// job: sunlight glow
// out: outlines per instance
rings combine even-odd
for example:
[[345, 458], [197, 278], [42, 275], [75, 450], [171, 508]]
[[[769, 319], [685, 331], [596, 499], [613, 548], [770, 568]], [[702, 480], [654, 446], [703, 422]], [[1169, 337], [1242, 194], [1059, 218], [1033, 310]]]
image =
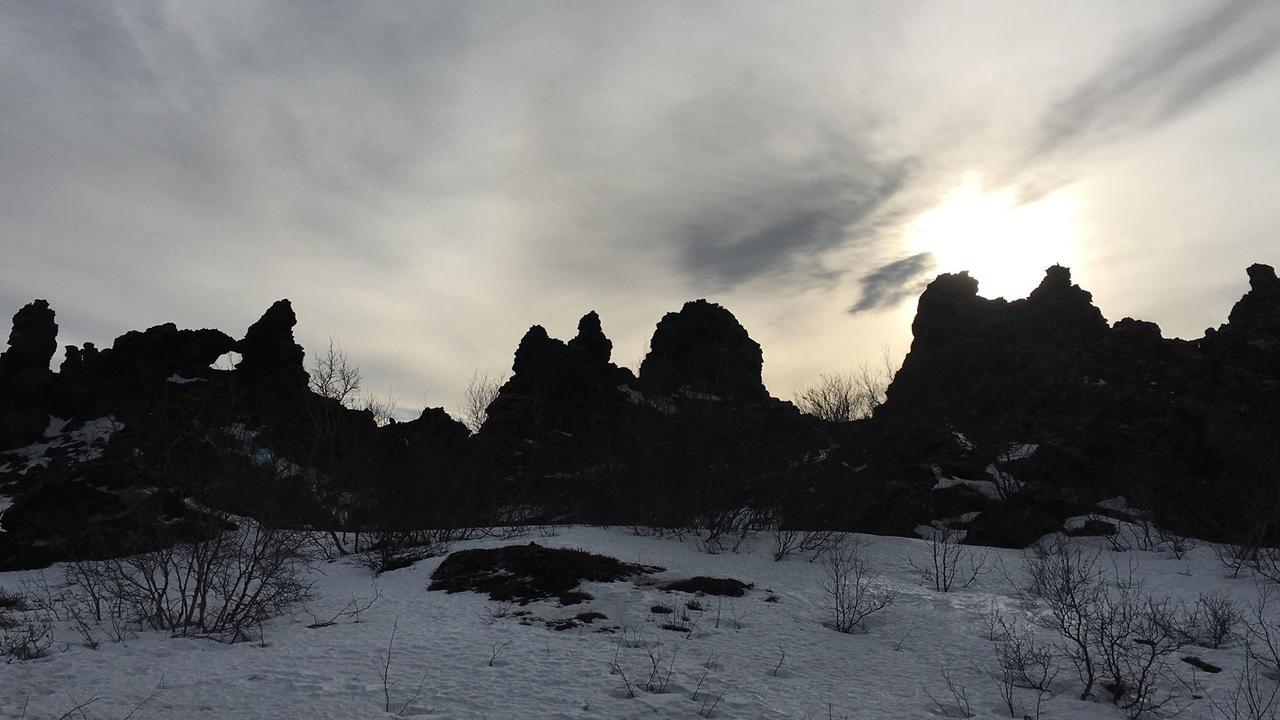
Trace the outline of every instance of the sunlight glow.
[[1014, 299], [1025, 296], [1041, 282], [1045, 269], [1055, 263], [1070, 266], [1076, 261], [1079, 230], [1077, 202], [1065, 191], [1058, 191], [1029, 202], [1019, 203], [1016, 193], [1010, 189], [992, 190], [985, 187], [978, 175], [970, 173], [933, 208], [922, 213], [907, 227], [907, 245], [911, 253], [929, 252], [934, 256], [938, 273], [967, 271], [979, 281], [979, 293], [985, 297]]

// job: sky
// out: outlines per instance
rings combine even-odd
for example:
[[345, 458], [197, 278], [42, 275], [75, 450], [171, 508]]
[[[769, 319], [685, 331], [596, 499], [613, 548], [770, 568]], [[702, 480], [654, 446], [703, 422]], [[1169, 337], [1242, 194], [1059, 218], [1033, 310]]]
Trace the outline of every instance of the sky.
[[795, 2], [261, 2], [0, 0], [0, 315], [46, 297], [58, 313], [60, 344], [107, 344], [124, 331], [164, 323], [221, 329], [237, 338], [276, 298], [290, 298], [299, 317], [298, 339], [312, 355], [334, 338], [364, 373], [366, 389], [395, 398], [404, 415], [426, 406], [456, 407], [473, 372], [504, 374], [520, 337], [533, 323], [566, 340], [589, 309], [598, 311], [619, 365], [637, 367], [657, 320], [690, 299], [707, 297], [728, 307], [764, 348], [766, 385], [784, 399], [818, 375], [906, 353], [917, 294], [939, 272], [971, 271], [985, 296], [1024, 297], [1052, 263], [1066, 264], [1111, 321], [1130, 316], [1158, 322], [1167, 336], [1196, 337], [1220, 323], [1247, 286], [1245, 266], [1280, 260], [1280, 2], [1253, 0]]

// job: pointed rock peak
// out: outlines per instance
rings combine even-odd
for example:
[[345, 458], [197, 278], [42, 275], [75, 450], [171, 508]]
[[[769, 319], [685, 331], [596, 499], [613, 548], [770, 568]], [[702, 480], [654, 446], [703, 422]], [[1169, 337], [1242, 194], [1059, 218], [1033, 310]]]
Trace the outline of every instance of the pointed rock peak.
[[262, 378], [270, 378], [294, 387], [306, 387], [309, 377], [304, 367], [305, 354], [302, 347], [295, 342], [292, 330], [298, 321], [288, 299], [283, 299], [274, 303], [261, 318], [249, 327], [244, 338], [237, 345], [243, 360], [235, 367], [247, 375]]
[[1273, 267], [1265, 264], [1253, 264], [1247, 270], [1250, 281], [1250, 289], [1233, 307], [1228, 317], [1230, 325], [1250, 328], [1252, 332], [1259, 332], [1271, 336], [1280, 336], [1280, 282]]
[[590, 311], [580, 319], [576, 336], [568, 342], [568, 347], [582, 354], [590, 362], [601, 364], [607, 364], [610, 359], [612, 348], [612, 342], [604, 335], [598, 314], [594, 311]]
[[1039, 286], [1032, 291], [1027, 298], [1033, 301], [1048, 298], [1056, 298], [1073, 297], [1092, 303], [1092, 295], [1073, 283], [1070, 269], [1060, 265], [1054, 265], [1047, 269], [1044, 277]]
[[1067, 267], [1056, 264], [1046, 269], [1045, 277], [1038, 288], [1054, 288], [1065, 289], [1071, 287], [1072, 283], [1071, 278], [1071, 271]]
[[1273, 291], [1280, 288], [1280, 281], [1277, 277], [1275, 269], [1269, 265], [1258, 263], [1250, 266], [1247, 270], [1248, 276], [1250, 280], [1250, 286], [1252, 290], [1261, 292], [1268, 291]]
[[515, 353], [512, 369], [513, 377], [529, 371], [533, 368], [546, 362], [545, 358], [555, 353], [557, 349], [563, 351], [564, 342], [549, 337], [547, 331], [540, 325], [532, 325], [520, 341]]
[[673, 394], [683, 390], [741, 401], [765, 400], [769, 397], [762, 381], [763, 358], [760, 345], [753, 340], [731, 312], [717, 304], [702, 299], [685, 303], [679, 313], [667, 313], [658, 324], [650, 344], [651, 350], [642, 363], [640, 373], [640, 385], [648, 392], [659, 394]]
[[11, 372], [38, 370], [48, 371], [49, 364], [57, 350], [57, 338], [58, 326], [55, 321], [55, 314], [46, 300], [37, 299], [23, 307], [13, 316], [12, 327], [8, 340], [8, 348], [0, 357], [6, 369]]

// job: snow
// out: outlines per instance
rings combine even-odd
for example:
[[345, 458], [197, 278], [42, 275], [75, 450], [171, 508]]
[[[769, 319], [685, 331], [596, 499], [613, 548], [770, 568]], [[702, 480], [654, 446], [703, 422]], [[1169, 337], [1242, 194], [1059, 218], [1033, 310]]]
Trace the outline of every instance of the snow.
[[[923, 586], [907, 561], [928, 562], [929, 544], [923, 540], [864, 536], [866, 558], [900, 594], [896, 604], [870, 620], [867, 633], [844, 635], [823, 627], [822, 565], [796, 557], [775, 563], [767, 536], [750, 538], [740, 554], [704, 555], [689, 541], [635, 535], [626, 529], [561, 528], [556, 536], [458, 542], [452, 549], [529, 542], [590, 550], [631, 562], [662, 565], [664, 579], [700, 574], [733, 577], [756, 584], [744, 598], [706, 598], [692, 634], [662, 630], [648, 609], [656, 603], [678, 604], [693, 598], [640, 583], [587, 583], [584, 588], [596, 598], [576, 607], [535, 602], [526, 608], [542, 619], [564, 618], [593, 609], [609, 619], [562, 632], [490, 615], [494, 604], [482, 595], [425, 591], [439, 557], [375, 577], [366, 569], [345, 561], [318, 565], [311, 573], [317, 592], [306, 608], [265, 623], [263, 640], [230, 645], [143, 632], [123, 643], [104, 643], [97, 651], [82, 647], [70, 625], [57, 625], [57, 641], [46, 658], [0, 666], [0, 717], [40, 719], [57, 717], [79, 702], [99, 695], [88, 717], [121, 717], [154, 693], [133, 718], [315, 718], [319, 720], [395, 717], [424, 676], [421, 695], [402, 714], [409, 718], [697, 718], [707, 697], [723, 696], [711, 717], [753, 719], [843, 717], [876, 720], [938, 717], [925, 692], [949, 700], [941, 669], [968, 690], [977, 718], [1001, 717], [993, 649], [984, 615], [994, 609], [1013, 616], [1021, 611], [1002, 572], [986, 572], [965, 592], [938, 593]], [[1227, 579], [1210, 546], [1201, 545], [1180, 561], [1159, 553], [1130, 552], [1115, 556], [1118, 563], [1134, 562], [1149, 591], [1190, 602], [1201, 592], [1222, 592], [1243, 603], [1257, 596], [1252, 579]], [[1044, 717], [1060, 720], [1120, 719], [1123, 714], [1106, 703], [1079, 700], [1069, 666], [1059, 676], [1062, 693], [1048, 702]], [[650, 672], [649, 648], [675, 658], [667, 693], [638, 691], [630, 699], [610, 665], [616, 660], [631, 682], [643, 685]], [[1218, 650], [1191, 648], [1189, 652], [1228, 669], [1223, 674], [1196, 676], [1206, 694], [1226, 694], [1243, 654], [1235, 647]], [[308, 630], [312, 615], [331, 616], [355, 597], [369, 598], [381, 596], [355, 623], [348, 617], [329, 627]], [[373, 663], [386, 648], [393, 626], [391, 713], [383, 713], [383, 688]], [[1014, 577], [1021, 574], [1019, 550], [977, 550]], [[0, 587], [13, 591], [40, 577], [40, 572], [0, 572]], [[1210, 717], [1204, 700], [1196, 700], [1187, 717]], [[1100, 539], [1080, 540], [1104, 552], [1104, 567], [1113, 559]], [[62, 577], [55, 567], [43, 573], [55, 587]], [[709, 663], [698, 701], [690, 698]], [[510, 643], [490, 666], [490, 658], [501, 643]]]
[[206, 379], [202, 378], [189, 378], [183, 377], [175, 373], [166, 379], [166, 382], [174, 384], [186, 384], [200, 382], [206, 382]]
[[958, 445], [967, 451], [971, 451], [975, 449], [975, 444], [962, 433], [958, 431], [952, 431], [952, 434]]
[[1038, 444], [1015, 443], [1010, 445], [1005, 449], [1000, 458], [1001, 462], [1005, 462], [1019, 460], [1027, 458], [1033, 455], [1039, 448]]
[[1142, 511], [1136, 508], [1129, 506], [1126, 498], [1122, 497], [1115, 497], [1102, 500], [1097, 503], [1098, 507], [1131, 517], [1137, 517], [1142, 515]]
[[639, 405], [646, 405], [665, 415], [675, 415], [678, 411], [677, 406], [669, 400], [662, 398], [647, 398], [644, 394], [625, 385], [618, 385], [617, 389], [624, 394], [631, 403]]
[[982, 495], [997, 500], [1001, 499], [1001, 495], [995, 482], [986, 480], [974, 480], [956, 477], [939, 477], [932, 489], [936, 491], [958, 486], [965, 486], [970, 488]]
[[97, 459], [101, 457], [112, 435], [125, 427], [111, 415], [87, 421], [77, 428], [69, 432], [65, 430], [69, 420], [51, 417], [44, 433], [44, 441], [7, 451], [9, 455], [16, 456], [17, 467], [12, 460], [0, 466], [0, 471], [24, 474], [33, 469], [47, 467], [51, 461], [47, 451], [65, 449], [73, 460], [83, 462]]

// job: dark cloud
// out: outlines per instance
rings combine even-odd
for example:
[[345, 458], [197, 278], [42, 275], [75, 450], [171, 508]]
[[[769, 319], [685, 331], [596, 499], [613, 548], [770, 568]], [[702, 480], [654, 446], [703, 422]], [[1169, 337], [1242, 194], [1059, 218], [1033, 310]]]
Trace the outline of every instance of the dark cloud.
[[[865, 242], [873, 241], [874, 234], [859, 234], [856, 230], [870, 223], [905, 183], [909, 175], [908, 163], [902, 162], [878, 168], [865, 163], [866, 169], [859, 175], [848, 175], [811, 187], [798, 180], [790, 191], [764, 187], [758, 197], [743, 198], [733, 204], [734, 210], [693, 226], [683, 241], [685, 271], [696, 277], [711, 280], [726, 288], [760, 277], [786, 274], [799, 269], [813, 276], [825, 276], [819, 262], [822, 254], [860, 238]], [[745, 224], [751, 229], [739, 230]]]
[[1127, 132], [1139, 132], [1168, 122], [1188, 112], [1237, 79], [1251, 73], [1280, 50], [1280, 5], [1270, 0], [1234, 0], [1167, 32], [1139, 43], [1136, 49], [1105, 65], [1047, 110], [1032, 155], [1040, 155], [1085, 139], [1110, 139]]
[[862, 296], [849, 312], [853, 314], [892, 307], [905, 300], [918, 294], [929, 281], [929, 275], [935, 264], [934, 258], [930, 253], [924, 252], [897, 260], [884, 265], [862, 276], [861, 281]]

